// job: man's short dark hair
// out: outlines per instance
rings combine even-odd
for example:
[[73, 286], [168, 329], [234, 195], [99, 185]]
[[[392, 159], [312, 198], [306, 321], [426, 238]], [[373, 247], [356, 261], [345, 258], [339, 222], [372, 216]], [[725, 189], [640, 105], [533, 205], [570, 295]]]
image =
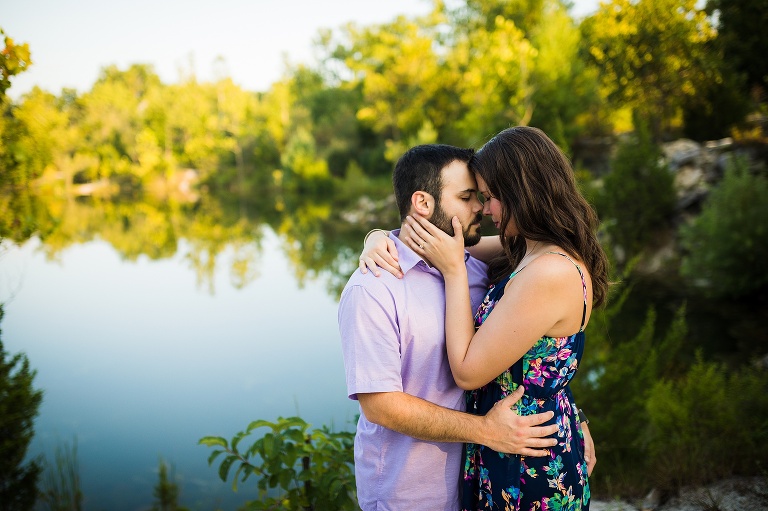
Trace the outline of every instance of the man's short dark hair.
[[442, 186], [442, 169], [456, 160], [468, 163], [474, 153], [474, 149], [467, 149], [441, 144], [426, 144], [413, 147], [403, 154], [397, 162], [393, 174], [393, 186], [397, 205], [402, 221], [409, 214], [412, 194], [418, 191], [423, 191], [432, 195], [438, 205], [440, 203]]

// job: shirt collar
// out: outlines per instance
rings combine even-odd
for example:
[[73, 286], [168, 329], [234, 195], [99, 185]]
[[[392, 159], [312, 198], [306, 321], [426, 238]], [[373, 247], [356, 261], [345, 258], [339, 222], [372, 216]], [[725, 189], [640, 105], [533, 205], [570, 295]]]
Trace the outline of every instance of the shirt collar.
[[[398, 254], [400, 267], [403, 273], [404, 274], [420, 263], [425, 270], [430, 270], [440, 273], [436, 268], [432, 267], [406, 244], [399, 239], [398, 236], [400, 232], [400, 229], [391, 230], [389, 237], [394, 241]], [[465, 263], [470, 256], [469, 252], [465, 248]]]

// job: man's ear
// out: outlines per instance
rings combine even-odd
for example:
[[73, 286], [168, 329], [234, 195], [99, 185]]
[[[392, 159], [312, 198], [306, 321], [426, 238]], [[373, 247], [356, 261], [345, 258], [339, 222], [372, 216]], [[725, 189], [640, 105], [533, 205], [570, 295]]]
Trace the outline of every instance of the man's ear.
[[412, 195], [411, 199], [412, 211], [417, 214], [429, 219], [434, 211], [434, 206], [435, 202], [432, 195], [423, 191], [417, 191]]

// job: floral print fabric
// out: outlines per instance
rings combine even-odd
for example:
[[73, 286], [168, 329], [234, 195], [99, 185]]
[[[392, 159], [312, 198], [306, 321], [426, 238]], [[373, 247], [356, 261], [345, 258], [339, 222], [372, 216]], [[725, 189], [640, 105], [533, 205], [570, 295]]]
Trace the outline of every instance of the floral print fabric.
[[[566, 511], [589, 510], [590, 494], [586, 463], [584, 459], [584, 442], [577, 409], [568, 384], [576, 372], [584, 347], [584, 333], [580, 331], [572, 336], [559, 338], [541, 337], [524, 356], [506, 371], [483, 387], [466, 393], [468, 412], [482, 415], [488, 412], [494, 404], [512, 392], [522, 383], [527, 391], [517, 406], [520, 415], [529, 415], [552, 410], [558, 429], [558, 444], [550, 449], [548, 456], [536, 457], [502, 454], [482, 445], [466, 444], [462, 486], [461, 509], [465, 511], [485, 510], [524, 511]], [[490, 288], [475, 317], [476, 329], [483, 323], [503, 294], [505, 286], [515, 273]]]

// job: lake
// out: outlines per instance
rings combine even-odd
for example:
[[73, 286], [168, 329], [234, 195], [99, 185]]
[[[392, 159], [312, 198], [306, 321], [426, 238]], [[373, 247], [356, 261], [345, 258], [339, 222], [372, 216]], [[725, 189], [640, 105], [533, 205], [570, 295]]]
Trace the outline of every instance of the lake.
[[242, 484], [238, 494], [218, 478], [216, 467], [206, 465], [210, 449], [196, 444], [203, 435], [218, 435], [229, 438], [255, 420], [299, 415], [314, 426], [328, 425], [337, 430], [351, 430], [359, 407], [347, 398], [336, 317], [337, 295], [323, 278], [298, 272], [289, 255], [291, 244], [269, 227], [262, 227], [262, 237], [248, 245], [251, 277], [245, 281], [232, 275], [244, 247], [224, 245], [200, 272], [190, 240], [179, 239], [174, 255], [153, 259], [145, 255], [130, 258], [99, 237], [52, 251], [36, 235], [19, 245], [4, 240], [0, 254], [0, 300], [6, 304], [1, 336], [8, 353], [25, 352], [37, 374], [35, 386], [45, 391], [30, 452], [51, 458], [56, 446], [76, 441], [86, 510], [134, 511], [151, 507], [160, 458], [174, 465], [181, 490], [179, 503], [194, 510], [232, 509], [256, 496], [255, 479]]

